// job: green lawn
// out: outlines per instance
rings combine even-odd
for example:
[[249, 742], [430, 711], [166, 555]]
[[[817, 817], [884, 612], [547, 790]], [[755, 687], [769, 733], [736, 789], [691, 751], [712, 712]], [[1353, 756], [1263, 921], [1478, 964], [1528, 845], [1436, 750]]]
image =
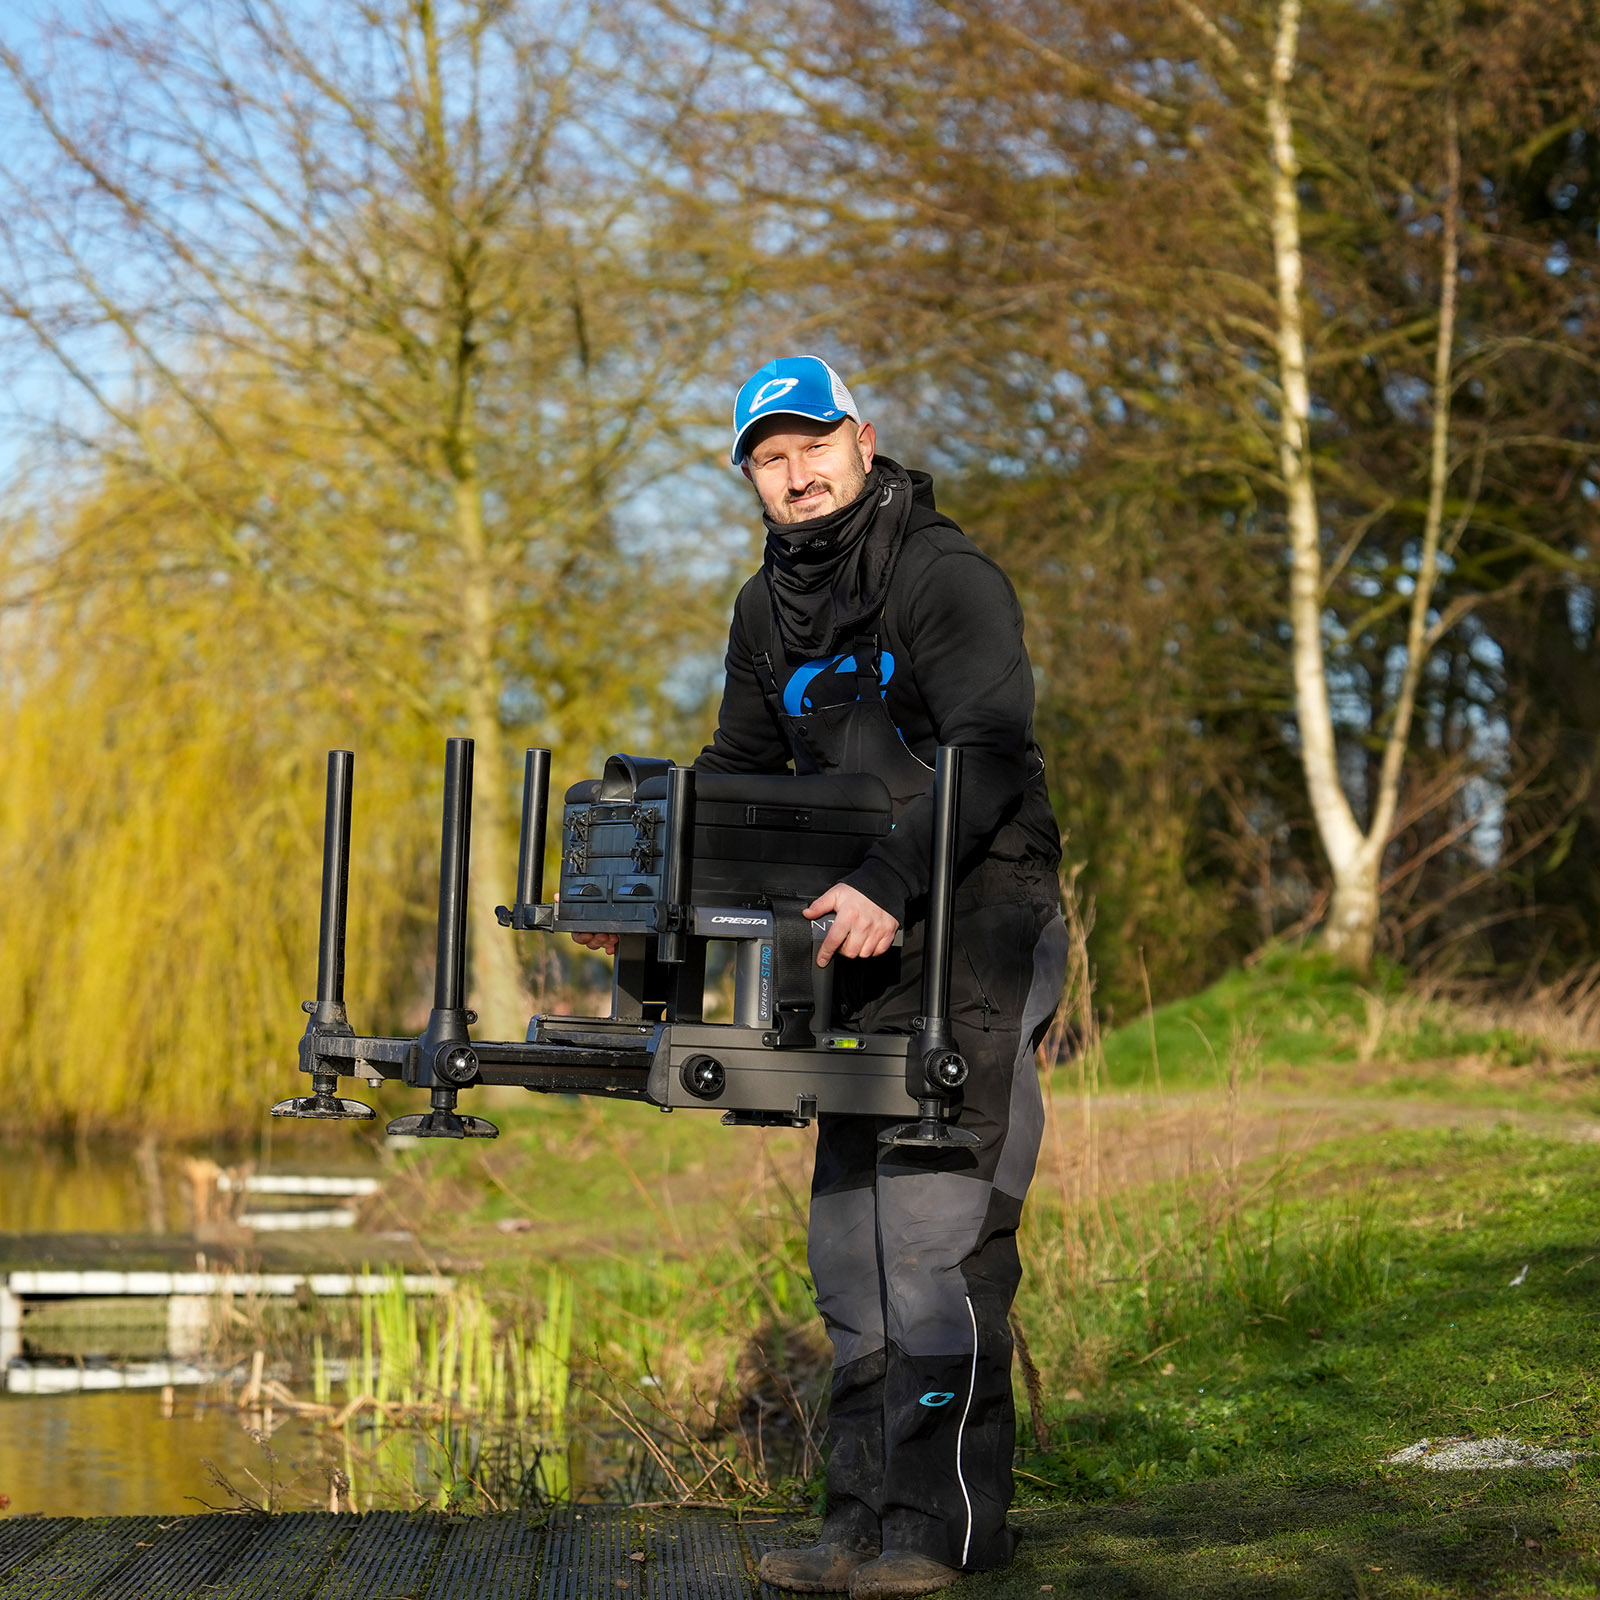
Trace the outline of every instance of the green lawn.
[[[1324, 1281], [1313, 1324], [1287, 1306], [1278, 1322], [1218, 1288], [1211, 1318], [1190, 1308], [1170, 1361], [1139, 1360], [1141, 1324], [1128, 1320], [1103, 1386], [1077, 1401], [1047, 1400], [1053, 1448], [1024, 1454], [1019, 1499], [1029, 1538], [1014, 1569], [969, 1584], [972, 1596], [1054, 1593], [1122, 1596], [1188, 1593], [1275, 1596], [1593, 1595], [1600, 1580], [1600, 1462], [1579, 1456], [1571, 1468], [1440, 1473], [1381, 1464], [1394, 1451], [1425, 1438], [1510, 1436], [1530, 1445], [1600, 1451], [1600, 1159], [1591, 1148], [1500, 1131], [1490, 1135], [1414, 1134], [1324, 1148], [1300, 1175], [1316, 1198], [1280, 1203], [1273, 1228], [1280, 1249], [1341, 1199], [1365, 1215], [1371, 1275], [1335, 1305]], [[1281, 1280], [1296, 1298], [1296, 1273]], [[1297, 1287], [1316, 1293], [1315, 1273]]]
[[[1363, 981], [1313, 955], [1278, 949], [1250, 969], [1235, 969], [1198, 994], [1162, 1005], [1108, 1033], [1104, 1039], [1104, 1087], [1124, 1091], [1210, 1091], [1226, 1087], [1232, 1073], [1263, 1088], [1327, 1094], [1359, 1093], [1439, 1095], [1508, 1107], [1556, 1101], [1600, 1110], [1600, 1053], [1574, 1046], [1531, 1007], [1519, 1012], [1426, 999], [1409, 990], [1399, 970], [1383, 966]], [[1058, 1082], [1076, 1081], [1071, 1065], [1058, 1070]]]

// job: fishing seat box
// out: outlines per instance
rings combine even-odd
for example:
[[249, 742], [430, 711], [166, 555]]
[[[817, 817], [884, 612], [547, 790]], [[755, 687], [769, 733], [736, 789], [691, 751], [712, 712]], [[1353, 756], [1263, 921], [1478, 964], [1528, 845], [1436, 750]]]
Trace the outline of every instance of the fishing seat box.
[[[866, 774], [788, 776], [696, 773], [692, 859], [688, 876], [689, 904], [765, 908], [776, 899], [808, 903], [854, 869], [892, 826], [890, 797], [880, 778]], [[565, 794], [557, 928], [575, 932], [638, 932], [654, 930], [665, 878], [670, 763], [654, 758], [612, 756], [602, 778], [574, 784]]]

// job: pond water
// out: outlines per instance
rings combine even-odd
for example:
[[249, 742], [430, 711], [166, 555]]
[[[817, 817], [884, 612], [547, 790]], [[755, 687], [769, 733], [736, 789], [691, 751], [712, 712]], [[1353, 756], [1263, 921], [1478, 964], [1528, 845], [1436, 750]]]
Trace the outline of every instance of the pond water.
[[382, 1157], [372, 1138], [338, 1123], [330, 1128], [302, 1123], [268, 1127], [258, 1144], [175, 1150], [127, 1142], [104, 1143], [0, 1142], [0, 1234], [72, 1232], [130, 1234], [185, 1232], [189, 1222], [189, 1187], [183, 1163], [192, 1156], [227, 1168], [244, 1162], [260, 1173], [379, 1174]]
[[267, 1482], [275, 1474], [299, 1504], [327, 1493], [326, 1479], [318, 1476], [319, 1444], [310, 1429], [292, 1418], [273, 1434], [270, 1447], [280, 1461], [275, 1470], [227, 1390], [177, 1388], [165, 1402], [159, 1389], [43, 1396], [0, 1395], [0, 1493], [10, 1496], [9, 1516], [25, 1513], [86, 1516], [178, 1513], [237, 1506], [207, 1471], [206, 1460], [253, 1499], [262, 1494], [250, 1475]]
[[[77, 1326], [64, 1301], [50, 1304], [48, 1335], [24, 1328], [24, 1351], [0, 1377], [0, 1496], [10, 1497], [6, 1514], [95, 1515], [191, 1512], [235, 1504], [205, 1463], [257, 1501], [265, 1483], [295, 1504], [327, 1503], [325, 1445], [313, 1426], [282, 1413], [240, 1412], [233, 1381], [196, 1360], [167, 1362], [165, 1302], [97, 1301]], [[229, 1167], [247, 1160], [255, 1170], [346, 1177], [376, 1175], [381, 1169], [374, 1149], [349, 1137], [327, 1139], [327, 1130], [295, 1128], [273, 1146], [178, 1153], [118, 1145], [0, 1145], [0, 1235], [79, 1234], [166, 1236], [187, 1234], [191, 1218], [191, 1181], [183, 1165], [186, 1153]], [[18, 1393], [17, 1389], [75, 1384], [85, 1385], [72, 1393]], [[24, 1266], [12, 1250], [6, 1267]], [[122, 1382], [143, 1387], [99, 1388]]]

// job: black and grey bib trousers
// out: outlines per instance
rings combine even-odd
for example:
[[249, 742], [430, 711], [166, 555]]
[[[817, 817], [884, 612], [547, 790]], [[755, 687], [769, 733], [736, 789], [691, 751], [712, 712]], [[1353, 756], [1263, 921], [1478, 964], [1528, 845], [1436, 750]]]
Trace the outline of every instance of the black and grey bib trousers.
[[[811, 1200], [808, 1254], [817, 1300], [834, 1352], [823, 1540], [866, 1549], [912, 1550], [955, 1568], [982, 1570], [1007, 1563], [1015, 1542], [1006, 1525], [1015, 1430], [1008, 1315], [1021, 1275], [1015, 1235], [1038, 1153], [1044, 1110], [1033, 1056], [1056, 1009], [1066, 972], [1067, 938], [1053, 872], [1042, 863], [989, 858], [967, 875], [956, 889], [951, 989], [954, 1038], [971, 1067], [955, 1121], [980, 1135], [979, 1147], [932, 1155], [877, 1144], [887, 1120], [822, 1115]], [[931, 772], [901, 741], [877, 691], [875, 641], [857, 642], [858, 685], [858, 700], [799, 717], [786, 716], [775, 693], [768, 696], [801, 760], [827, 771], [876, 771], [899, 806], [931, 786]], [[909, 1030], [920, 1005], [922, 922], [914, 921], [898, 958], [859, 964], [889, 974], [866, 995], [857, 1024], [867, 1030]], [[762, 679], [775, 682], [768, 660], [757, 658]]]

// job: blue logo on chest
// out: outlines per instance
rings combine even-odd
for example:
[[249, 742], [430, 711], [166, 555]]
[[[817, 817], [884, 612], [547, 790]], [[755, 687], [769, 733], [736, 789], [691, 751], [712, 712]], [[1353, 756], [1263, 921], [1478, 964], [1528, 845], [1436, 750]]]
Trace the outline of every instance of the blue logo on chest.
[[[828, 706], [848, 703], [857, 700], [856, 659], [853, 653], [847, 653], [804, 663], [793, 672], [783, 690], [783, 706], [787, 715], [798, 716]], [[892, 652], [884, 650], [879, 653], [879, 678], [880, 696], [885, 695], [896, 665]]]

